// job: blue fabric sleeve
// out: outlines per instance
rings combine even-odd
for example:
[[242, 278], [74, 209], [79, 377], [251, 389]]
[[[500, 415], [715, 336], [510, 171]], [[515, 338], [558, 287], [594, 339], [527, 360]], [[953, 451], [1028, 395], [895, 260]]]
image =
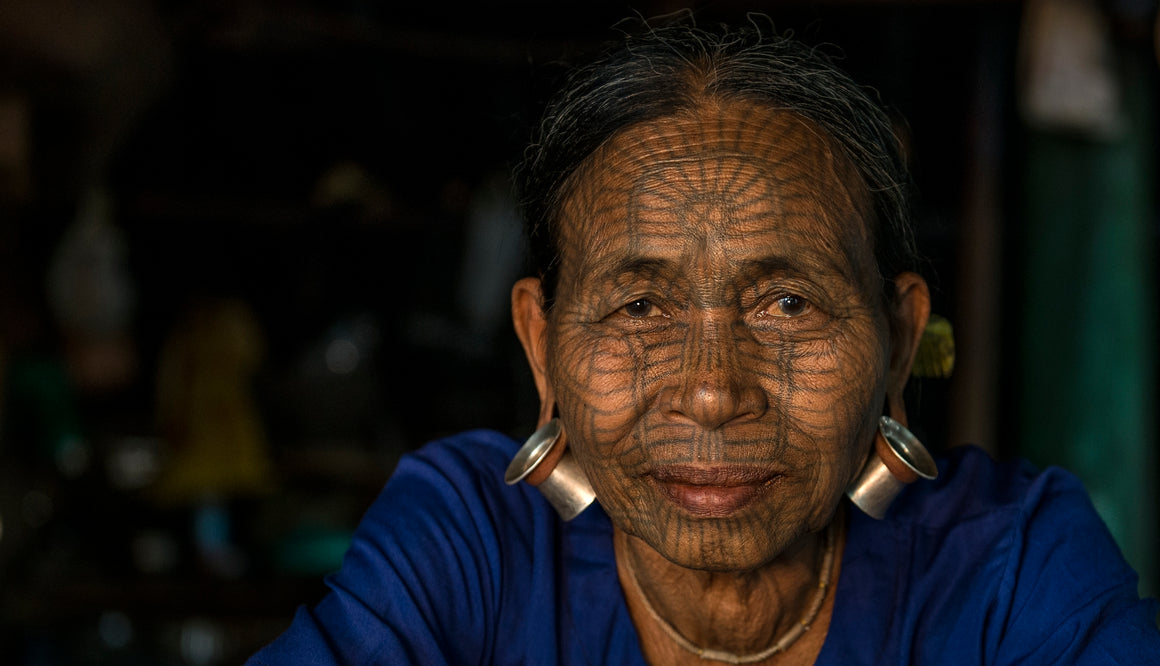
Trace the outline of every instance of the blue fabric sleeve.
[[470, 446], [429, 446], [402, 459], [387, 485], [360, 523], [340, 571], [326, 578], [330, 591], [314, 609], [299, 608], [289, 630], [247, 662], [252, 665], [317, 664], [469, 664], [490, 662], [496, 638], [494, 629], [503, 572], [513, 562], [504, 562], [496, 527], [498, 506], [478, 498], [496, 496], [502, 480], [481, 472], [480, 460], [505, 455], [511, 441], [495, 433], [477, 433]]
[[1156, 601], [1139, 599], [1135, 576], [1075, 476], [1056, 468], [1040, 472], [1023, 460], [997, 464], [984, 452], [973, 447], [959, 447], [941, 461], [938, 481], [912, 484], [882, 521], [852, 509], [833, 616], [819, 664], [1160, 664], [1160, 632], [1156, 625]]
[[1138, 576], [1125, 561], [1112, 536], [1096, 512], [1077, 477], [1058, 469], [1049, 469], [1034, 479], [1026, 494], [999, 585], [995, 622], [1005, 629], [997, 633], [997, 662], [1007, 664], [1047, 663], [1056, 664], [1160, 664], [1160, 632], [1157, 628], [1157, 602], [1138, 598]]

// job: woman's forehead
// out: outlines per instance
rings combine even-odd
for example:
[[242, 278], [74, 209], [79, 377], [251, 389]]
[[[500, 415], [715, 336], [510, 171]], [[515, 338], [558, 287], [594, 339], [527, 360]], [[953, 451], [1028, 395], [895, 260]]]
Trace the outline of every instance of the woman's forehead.
[[587, 160], [574, 176], [561, 212], [560, 247], [565, 268], [577, 269], [607, 253], [652, 247], [674, 252], [674, 247], [710, 243], [743, 254], [769, 252], [771, 244], [783, 250], [807, 252], [848, 267], [851, 273], [874, 272], [868, 216], [870, 208], [864, 184], [848, 160], [816, 126], [793, 113], [743, 104], [715, 106], [643, 123], [622, 131]]

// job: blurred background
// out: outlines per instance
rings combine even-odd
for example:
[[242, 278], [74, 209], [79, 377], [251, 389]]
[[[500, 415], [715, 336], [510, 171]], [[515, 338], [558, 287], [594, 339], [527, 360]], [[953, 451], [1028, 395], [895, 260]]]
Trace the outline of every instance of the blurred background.
[[975, 443], [999, 458], [1022, 456], [1079, 473], [1150, 595], [1157, 592], [1157, 188], [1157, 9], [1155, 0], [829, 0], [825, 2], [518, 2], [395, 5], [354, 0], [2, 0], [0, 24], [0, 664], [238, 664], [287, 626], [296, 605], [317, 601], [356, 524], [402, 454], [446, 432], [487, 426], [523, 439], [534, 427], [537, 399], [507, 317], [509, 285], [522, 273], [520, 222], [508, 179], [541, 105], [569, 64], [597, 50], [618, 20], [696, 7], [703, 21], [743, 21], [747, 11], [765, 11], [778, 29], [825, 47], [854, 78], [876, 89], [905, 136], [918, 188], [916, 218], [937, 312], [949, 320], [957, 341], [954, 373], [915, 379], [907, 395], [912, 424], [932, 450]]

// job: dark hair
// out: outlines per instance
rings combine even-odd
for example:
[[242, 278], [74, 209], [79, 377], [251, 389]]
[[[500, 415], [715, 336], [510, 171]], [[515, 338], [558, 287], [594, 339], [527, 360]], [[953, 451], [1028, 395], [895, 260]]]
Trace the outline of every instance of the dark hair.
[[747, 101], [794, 112], [819, 126], [859, 171], [872, 201], [874, 220], [869, 220], [879, 272], [885, 279], [915, 268], [917, 260], [909, 214], [910, 181], [899, 140], [887, 115], [866, 92], [820, 52], [790, 38], [756, 26], [698, 28], [687, 15], [675, 23], [629, 35], [591, 63], [572, 72], [564, 86], [549, 102], [535, 137], [515, 175], [523, 209], [531, 270], [543, 280], [545, 310], [552, 306], [558, 275], [558, 218], [571, 176], [592, 153], [622, 130], [647, 121], [672, 116], [713, 99]]

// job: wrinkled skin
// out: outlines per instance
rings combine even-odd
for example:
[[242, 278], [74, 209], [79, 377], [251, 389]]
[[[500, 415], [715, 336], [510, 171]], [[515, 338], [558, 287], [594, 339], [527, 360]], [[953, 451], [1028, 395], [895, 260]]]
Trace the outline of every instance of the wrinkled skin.
[[[553, 309], [542, 312], [538, 280], [524, 279], [513, 289], [513, 315], [540, 390], [543, 422], [557, 406], [570, 446], [621, 538], [637, 548], [641, 544], [683, 570], [742, 573], [752, 584], [766, 573], [776, 591], [762, 608], [746, 607], [746, 614], [767, 612], [765, 626], [783, 627], [805, 598], [818, 561], [818, 533], [832, 521], [844, 491], [868, 453], [887, 395], [899, 398], [928, 307], [925, 283], [909, 273], [897, 278], [898, 309], [888, 310], [871, 245], [868, 198], [857, 174], [818, 129], [793, 114], [746, 105], [705, 102], [698, 110], [625, 129], [590, 157], [570, 181], [561, 214], [559, 282]], [[645, 583], [673, 589], [674, 577], [641, 575]], [[662, 611], [683, 607], [650, 594]], [[774, 581], [779, 566], [795, 572], [789, 580]], [[665, 568], [651, 560], [645, 555], [635, 565]]]

